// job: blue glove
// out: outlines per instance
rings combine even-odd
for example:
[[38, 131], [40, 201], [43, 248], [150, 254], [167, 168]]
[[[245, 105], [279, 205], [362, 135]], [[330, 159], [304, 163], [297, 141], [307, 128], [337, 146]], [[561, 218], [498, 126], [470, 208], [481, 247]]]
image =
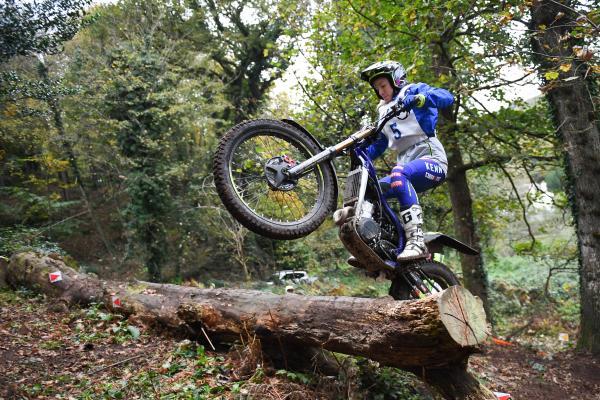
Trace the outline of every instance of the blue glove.
[[420, 108], [424, 106], [425, 104], [426, 99], [424, 95], [422, 94], [418, 94], [416, 95], [407, 95], [403, 100], [403, 105], [406, 110], [410, 110], [414, 107]]

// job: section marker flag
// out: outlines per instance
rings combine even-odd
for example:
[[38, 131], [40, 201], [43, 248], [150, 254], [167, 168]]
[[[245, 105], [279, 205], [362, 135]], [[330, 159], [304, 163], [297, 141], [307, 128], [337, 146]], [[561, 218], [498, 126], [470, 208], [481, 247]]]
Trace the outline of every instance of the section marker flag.
[[113, 307], [121, 307], [122, 305], [121, 299], [114, 295], [111, 297], [112, 301]]
[[62, 281], [62, 275], [61, 271], [55, 271], [57, 272], [53, 272], [49, 273], [49, 281], [52, 283]]
[[512, 398], [510, 394], [506, 393], [497, 392], [493, 392], [499, 400], [511, 400]]

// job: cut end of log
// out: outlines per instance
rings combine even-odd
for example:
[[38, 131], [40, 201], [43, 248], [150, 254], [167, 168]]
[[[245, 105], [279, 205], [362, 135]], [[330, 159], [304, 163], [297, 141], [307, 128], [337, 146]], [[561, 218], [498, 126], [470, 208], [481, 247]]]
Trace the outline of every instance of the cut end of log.
[[464, 347], [469, 346], [478, 346], [484, 343], [488, 336], [486, 318], [485, 312], [481, 301], [470, 293], [468, 290], [460, 286], [453, 286], [442, 293], [438, 300], [440, 318], [453, 340], [460, 345]]
[[8, 287], [7, 281], [6, 280], [6, 276], [8, 268], [8, 262], [9, 260], [5, 257], [0, 256], [0, 289], [3, 289]]

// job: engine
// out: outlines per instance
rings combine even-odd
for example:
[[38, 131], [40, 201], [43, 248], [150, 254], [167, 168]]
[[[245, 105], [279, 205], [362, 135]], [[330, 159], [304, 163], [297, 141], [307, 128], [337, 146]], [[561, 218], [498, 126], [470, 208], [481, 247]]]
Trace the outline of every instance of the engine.
[[370, 245], [379, 238], [381, 233], [381, 229], [378, 223], [374, 219], [370, 218], [361, 218], [356, 225], [358, 233], [365, 243]]
[[361, 218], [356, 225], [357, 231], [362, 240], [382, 258], [384, 259], [395, 259], [395, 255], [396, 245], [392, 244], [396, 241], [390, 233], [382, 229], [380, 225], [372, 218]]

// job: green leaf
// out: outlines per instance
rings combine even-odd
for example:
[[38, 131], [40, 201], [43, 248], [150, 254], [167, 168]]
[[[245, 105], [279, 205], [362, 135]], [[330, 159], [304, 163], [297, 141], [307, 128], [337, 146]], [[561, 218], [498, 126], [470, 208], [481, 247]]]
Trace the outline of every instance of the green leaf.
[[547, 71], [544, 76], [546, 80], [555, 80], [559, 77], [559, 73], [556, 71]]
[[105, 321], [110, 321], [112, 318], [112, 314], [111, 314], [100, 312], [99, 315], [100, 320]]
[[136, 339], [140, 336], [140, 332], [139, 328], [136, 327], [128, 324], [127, 329], [133, 338]]

